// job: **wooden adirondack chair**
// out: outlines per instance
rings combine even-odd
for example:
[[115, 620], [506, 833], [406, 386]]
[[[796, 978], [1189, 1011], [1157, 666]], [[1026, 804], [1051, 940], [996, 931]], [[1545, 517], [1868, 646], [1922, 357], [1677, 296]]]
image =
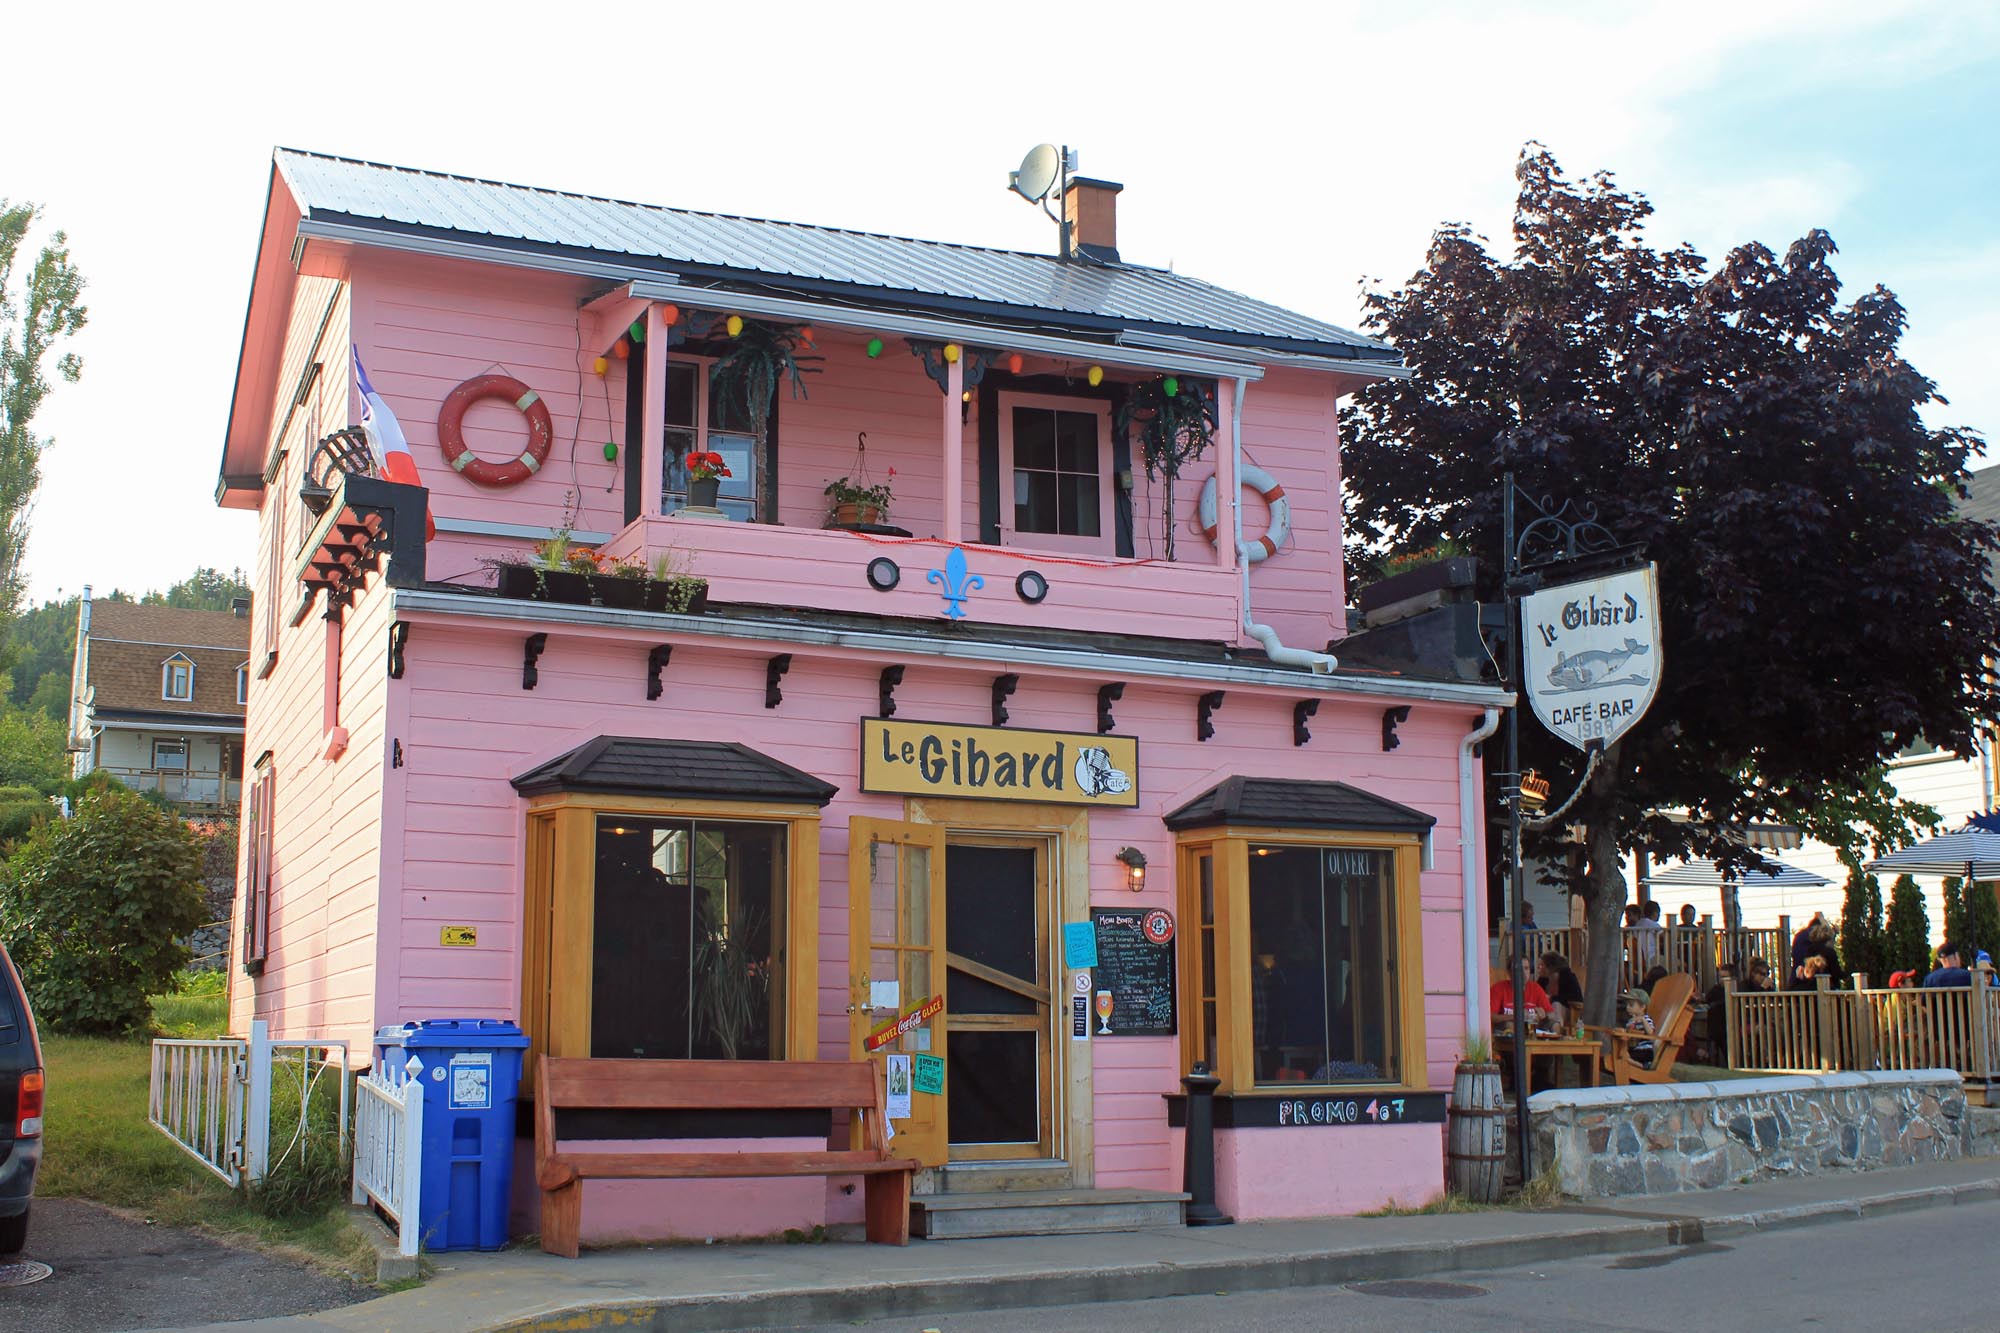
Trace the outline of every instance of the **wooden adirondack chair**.
[[[1687, 974], [1668, 974], [1650, 991], [1647, 1011], [1655, 1028], [1653, 1036], [1627, 1029], [1587, 1026], [1585, 1030], [1609, 1041], [1611, 1047], [1600, 1055], [1601, 1074], [1610, 1076], [1620, 1087], [1635, 1082], [1656, 1084], [1672, 1081], [1672, 1070], [1692, 1021], [1695, 978]], [[1650, 1066], [1638, 1062], [1630, 1054], [1631, 1043], [1652, 1040], [1656, 1052]]]

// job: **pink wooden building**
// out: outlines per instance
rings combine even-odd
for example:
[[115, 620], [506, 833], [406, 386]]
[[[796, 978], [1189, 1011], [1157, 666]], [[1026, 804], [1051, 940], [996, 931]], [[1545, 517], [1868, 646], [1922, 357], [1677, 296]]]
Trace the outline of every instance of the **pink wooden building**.
[[[1238, 1218], [1312, 1216], [1429, 1200], [1441, 1191], [1444, 1088], [1486, 990], [1478, 743], [1507, 697], [1477, 680], [1339, 662], [1345, 630], [1336, 401], [1376, 377], [1407, 374], [1388, 348], [1313, 319], [1116, 255], [1113, 184], [1071, 181], [1077, 254], [1033, 255], [695, 213], [282, 151], [273, 166], [217, 500], [261, 513], [232, 1022], [267, 1018], [275, 1035], [367, 1036], [379, 1026], [424, 1017], [514, 1018], [541, 1054], [638, 1058], [873, 1058], [914, 1082], [894, 1145], [928, 1163], [915, 1186], [927, 1215], [1056, 1189], [1111, 1202], [1179, 1191], [1182, 1076], [1198, 1063], [1216, 1072], [1218, 1202]], [[591, 1185], [586, 1237], [755, 1234], [858, 1216], [859, 1192], [839, 1180]], [[637, 599], [692, 584], [502, 569], [563, 536], [609, 563], [664, 562], [706, 585], [705, 603], [654, 611]], [[1146, 430], [1173, 401], [1208, 404], [1214, 437], [1170, 487], [1146, 465]], [[423, 488], [369, 463], [356, 358], [406, 436]], [[733, 376], [749, 346], [792, 348], [803, 392], [782, 380], [760, 433]], [[832, 515], [828, 484], [889, 484], [886, 513]], [[713, 450], [730, 468], [710, 501], [687, 462]], [[465, 407], [453, 391], [484, 376], [509, 383]]]

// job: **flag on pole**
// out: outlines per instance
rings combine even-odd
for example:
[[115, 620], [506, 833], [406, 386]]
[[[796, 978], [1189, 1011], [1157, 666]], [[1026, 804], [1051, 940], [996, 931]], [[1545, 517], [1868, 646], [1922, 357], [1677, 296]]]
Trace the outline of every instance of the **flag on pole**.
[[[397, 417], [372, 384], [355, 345], [350, 345], [357, 386], [362, 398], [361, 426], [367, 437], [378, 468], [390, 482], [421, 487], [423, 482]], [[435, 537], [435, 521], [426, 513], [426, 540]]]

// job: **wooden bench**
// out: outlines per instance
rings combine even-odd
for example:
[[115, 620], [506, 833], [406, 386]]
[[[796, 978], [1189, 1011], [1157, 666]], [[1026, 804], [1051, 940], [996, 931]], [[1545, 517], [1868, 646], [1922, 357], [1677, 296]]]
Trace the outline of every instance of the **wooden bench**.
[[[536, 1180], [542, 1191], [541, 1247], [546, 1252], [576, 1258], [579, 1250], [583, 1181], [594, 1179], [711, 1179], [860, 1175], [865, 1178], [865, 1233], [871, 1243], [908, 1244], [911, 1183], [919, 1162], [889, 1155], [885, 1134], [884, 1088], [877, 1067], [865, 1062], [743, 1061], [670, 1061], [544, 1057], [540, 1062], [535, 1114]], [[850, 1136], [858, 1147], [820, 1151], [718, 1152], [657, 1151], [565, 1152], [558, 1148], [556, 1116], [572, 1110], [847, 1111], [852, 1115]]]

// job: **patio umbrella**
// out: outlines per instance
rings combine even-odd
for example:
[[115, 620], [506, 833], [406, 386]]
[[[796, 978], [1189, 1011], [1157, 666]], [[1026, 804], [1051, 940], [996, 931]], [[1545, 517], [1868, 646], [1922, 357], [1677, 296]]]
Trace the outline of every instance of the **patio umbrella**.
[[1762, 866], [1754, 865], [1738, 870], [1725, 870], [1712, 860], [1697, 858], [1675, 867], [1649, 875], [1645, 881], [1650, 887], [1719, 888], [1724, 899], [1725, 928], [1734, 930], [1740, 926], [1739, 886], [1743, 883], [1790, 889], [1819, 888], [1833, 883], [1827, 878], [1765, 855]]
[[[1963, 828], [1929, 838], [1866, 863], [1866, 870], [1946, 876], [1961, 875], [1968, 886], [1978, 881], [2000, 879], [2000, 811], [1991, 811], [1971, 817]], [[1969, 938], [1961, 942], [1968, 951], [1976, 953], [1976, 942]]]

